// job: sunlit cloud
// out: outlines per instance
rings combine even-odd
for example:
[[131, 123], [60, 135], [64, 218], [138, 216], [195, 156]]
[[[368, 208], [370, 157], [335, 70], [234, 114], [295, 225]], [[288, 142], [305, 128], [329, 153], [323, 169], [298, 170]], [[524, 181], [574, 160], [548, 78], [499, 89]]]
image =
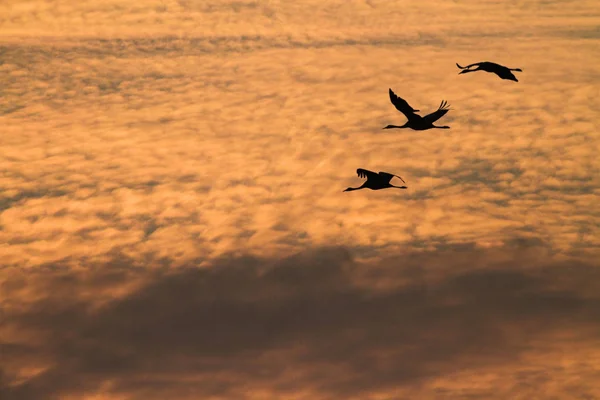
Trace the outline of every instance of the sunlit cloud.
[[[462, 397], [505, 398], [548, 396], [598, 397], [598, 333], [597, 262], [600, 243], [600, 173], [598, 125], [600, 64], [597, 2], [485, 1], [260, 1], [151, 0], [135, 4], [121, 0], [103, 2], [62, 0], [28, 2], [9, 0], [0, 3], [0, 304], [1, 398], [119, 399], [144, 398], [365, 399]], [[440, 131], [382, 130], [386, 124], [403, 124], [404, 118], [388, 100], [388, 87], [427, 114], [446, 99], [452, 108], [442, 121], [452, 129]], [[408, 190], [341, 192], [360, 183], [356, 168], [391, 172], [406, 179]], [[457, 66], [486, 60], [524, 69], [517, 84], [483, 72], [458, 76]]]
[[[453, 63], [477, 60], [470, 50], [423, 46], [361, 45], [251, 51], [218, 56], [194, 53], [194, 41], [152, 40], [118, 40], [50, 46], [10, 45], [5, 52], [7, 97], [6, 128], [2, 141], [6, 156], [2, 206], [3, 242], [10, 243], [4, 263], [33, 265], [70, 257], [96, 256], [118, 248], [131, 254], [153, 254], [177, 263], [243, 248], [266, 254], [282, 254], [311, 245], [344, 244], [387, 247], [417, 240], [426, 242], [435, 237], [450, 241], [498, 242], [515, 234], [541, 236], [568, 252], [575, 247], [588, 252], [598, 245], [598, 163], [593, 144], [597, 142], [593, 118], [597, 100], [586, 77], [571, 73], [572, 63], [555, 59], [553, 67], [563, 71], [562, 81], [550, 80], [546, 66], [528, 56], [535, 44], [525, 41], [512, 52], [510, 65], [525, 68], [520, 83], [506, 82], [484, 72], [459, 77]], [[383, 125], [404, 121], [386, 97], [390, 86], [418, 108], [431, 111], [445, 98], [453, 108], [444, 119], [453, 128], [447, 132], [382, 131]], [[356, 168], [389, 171], [405, 177], [410, 190], [402, 193], [340, 193], [357, 180]], [[555, 53], [571, 51], [570, 42], [556, 41]], [[489, 53], [500, 52], [501, 40], [488, 46]], [[25, 75], [13, 78], [21, 70]]]

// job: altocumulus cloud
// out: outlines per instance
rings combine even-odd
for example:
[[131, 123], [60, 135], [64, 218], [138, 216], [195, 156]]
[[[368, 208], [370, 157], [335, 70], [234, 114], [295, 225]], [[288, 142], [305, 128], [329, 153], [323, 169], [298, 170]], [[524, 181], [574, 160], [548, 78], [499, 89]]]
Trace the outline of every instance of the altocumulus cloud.
[[[3, 274], [3, 301], [1, 390], [3, 399], [56, 399], [98, 394], [130, 399], [257, 398], [371, 398], [385, 392], [388, 399], [416, 395], [423, 399], [440, 395], [503, 398], [542, 392], [560, 396], [568, 386], [575, 396], [600, 395], [592, 383], [598, 376], [598, 348], [600, 333], [600, 269], [595, 265], [552, 259], [545, 248], [526, 242], [495, 249], [456, 246], [432, 253], [406, 253], [368, 264], [354, 261], [350, 249], [335, 247], [316, 248], [280, 260], [249, 257], [223, 257], [208, 268], [136, 269], [122, 259], [94, 269], [76, 270], [56, 266], [37, 271]], [[586, 351], [588, 360], [563, 366], [566, 355]], [[447, 379], [459, 373], [461, 379]]]
[[[7, 93], [2, 108], [4, 134], [0, 137], [5, 173], [0, 179], [1, 241], [7, 243], [2, 264], [31, 267], [70, 258], [77, 265], [120, 250], [141, 259], [180, 265], [200, 257], [209, 258], [238, 248], [262, 256], [286, 254], [312, 246], [357, 245], [385, 250], [404, 248], [407, 243], [466, 242], [498, 245], [515, 234], [541, 238], [563, 252], [594, 252], [600, 238], [599, 207], [600, 180], [594, 121], [598, 101], [594, 94], [600, 63], [588, 63], [594, 43], [546, 37], [556, 59], [550, 72], [538, 40], [524, 40], [512, 48], [511, 65], [527, 67], [526, 80], [512, 86], [489, 75], [457, 76], [453, 62], [472, 58], [481, 38], [467, 44], [429, 45], [372, 32], [376, 40], [352, 44], [336, 37], [304, 38], [305, 42], [264, 36], [226, 38], [214, 44], [217, 53], [211, 53], [211, 38], [178, 38], [158, 36], [143, 38], [66, 40], [5, 45], [0, 80]], [[400, 87], [411, 103], [428, 110], [444, 97], [457, 109], [447, 115], [452, 130], [443, 134], [406, 132], [383, 135], [381, 126], [403, 119], [387, 100], [387, 86]], [[398, 173], [410, 184], [408, 192], [384, 192], [349, 197], [340, 190], [357, 182], [355, 170], [359, 167]], [[502, 57], [510, 40], [502, 38], [485, 43], [489, 57]], [[415, 53], [402, 64], [403, 77], [398, 75], [398, 62], [382, 62]]]

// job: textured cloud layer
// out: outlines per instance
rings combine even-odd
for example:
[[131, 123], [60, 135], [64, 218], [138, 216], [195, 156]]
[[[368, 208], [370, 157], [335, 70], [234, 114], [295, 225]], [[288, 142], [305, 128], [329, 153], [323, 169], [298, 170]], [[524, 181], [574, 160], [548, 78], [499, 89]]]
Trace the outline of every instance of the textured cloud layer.
[[80, 398], [100, 393], [131, 399], [233, 399], [301, 398], [305, 399], [450, 398], [529, 398], [533, 397], [592, 398], [600, 395], [597, 387], [600, 337], [600, 265], [554, 261], [542, 247], [516, 243], [498, 250], [454, 247], [432, 253], [401, 254], [376, 263], [356, 263], [346, 248], [317, 248], [279, 261], [246, 257], [222, 259], [209, 268], [183, 268], [173, 272], [134, 268], [123, 260], [92, 270], [75, 271], [58, 267], [14, 272], [1, 285], [5, 298], [2, 351], [4, 380], [3, 399]]
[[[474, 40], [470, 46], [453, 46], [450, 38], [437, 43], [386, 40], [349, 43], [327, 37], [282, 48], [263, 37], [210, 43], [207, 39], [160, 38], [150, 39], [123, 39], [6, 44], [2, 54], [3, 134], [0, 140], [3, 157], [0, 241], [5, 242], [3, 264], [32, 266], [67, 258], [83, 262], [119, 252], [148, 261], [180, 263], [242, 249], [264, 255], [285, 254], [312, 245], [347, 245], [373, 248], [432, 247], [464, 241], [494, 246], [515, 236], [540, 237], [562, 252], [588, 253], [600, 244], [600, 208], [597, 198], [600, 191], [597, 124], [599, 71], [595, 41], [540, 38]], [[382, 131], [383, 126], [404, 121], [386, 97], [388, 86], [426, 113], [446, 98], [453, 108], [442, 121], [453, 128], [446, 131]], [[409, 191], [341, 193], [342, 189], [360, 182], [355, 173], [357, 167], [400, 174], [408, 183]], [[458, 76], [454, 62], [467, 63], [489, 58], [524, 70], [518, 83], [503, 81], [485, 72]], [[475, 47], [485, 42], [485, 52]]]
[[[598, 127], [600, 67], [600, 15], [595, 1], [297, 1], [124, 1], [5, 1], [0, 4], [0, 386], [3, 399], [188, 399], [335, 399], [599, 397], [598, 250], [600, 243], [600, 140]], [[453, 128], [441, 131], [383, 131], [381, 127], [405, 121], [388, 100], [388, 87], [426, 113], [446, 99], [453, 108], [440, 122]], [[409, 190], [341, 193], [344, 188], [360, 184], [356, 168], [395, 173], [406, 179]], [[516, 84], [482, 72], [459, 76], [455, 63], [466, 64], [487, 59], [523, 69]]]

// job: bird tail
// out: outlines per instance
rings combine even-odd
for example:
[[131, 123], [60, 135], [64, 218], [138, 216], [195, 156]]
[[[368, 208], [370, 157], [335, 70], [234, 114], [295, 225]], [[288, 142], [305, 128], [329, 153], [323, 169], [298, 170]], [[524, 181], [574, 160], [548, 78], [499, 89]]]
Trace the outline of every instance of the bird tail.
[[457, 63], [456, 62], [457, 67], [464, 70], [465, 69], [468, 67], [463, 67], [461, 66]]

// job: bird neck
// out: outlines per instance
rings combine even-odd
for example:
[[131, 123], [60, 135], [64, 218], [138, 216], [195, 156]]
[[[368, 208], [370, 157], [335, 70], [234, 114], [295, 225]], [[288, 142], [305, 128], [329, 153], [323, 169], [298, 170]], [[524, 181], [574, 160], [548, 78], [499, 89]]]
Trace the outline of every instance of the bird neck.
[[363, 188], [363, 186], [356, 188], [348, 187], [348, 188], [344, 190], [344, 192], [358, 190]]
[[406, 124], [402, 125], [403, 126], [389, 125], [384, 128], [384, 129], [388, 129], [397, 128], [397, 129], [406, 128], [408, 127], [406, 122]]

